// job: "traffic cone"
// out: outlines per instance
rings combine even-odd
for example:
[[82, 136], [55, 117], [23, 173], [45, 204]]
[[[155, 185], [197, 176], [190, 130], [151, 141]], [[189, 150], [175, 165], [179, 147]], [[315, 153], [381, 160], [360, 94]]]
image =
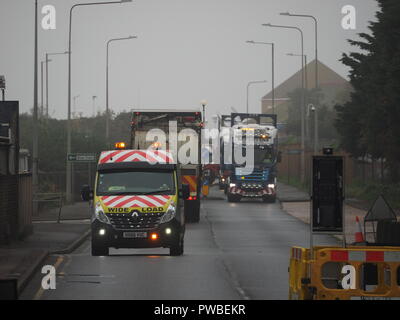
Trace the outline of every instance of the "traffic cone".
[[363, 235], [361, 225], [358, 216], [356, 216], [356, 221], [357, 227], [356, 225], [355, 239], [355, 243], [358, 243], [365, 242], [364, 237]]

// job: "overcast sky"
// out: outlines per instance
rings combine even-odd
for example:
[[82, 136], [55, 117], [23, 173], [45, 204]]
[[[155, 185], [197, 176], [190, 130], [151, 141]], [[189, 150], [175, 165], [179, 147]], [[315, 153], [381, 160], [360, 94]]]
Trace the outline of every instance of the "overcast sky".
[[[319, 21], [319, 59], [347, 79], [348, 70], [338, 61], [342, 53], [352, 50], [345, 39], [356, 38], [358, 33], [367, 31], [368, 21], [373, 20], [377, 8], [375, 0], [136, 0], [131, 3], [82, 7], [74, 8], [72, 42], [72, 96], [78, 95], [76, 111], [88, 116], [92, 115], [92, 96], [97, 96], [97, 110], [105, 110], [105, 79], [106, 41], [111, 38], [137, 35], [138, 39], [113, 43], [110, 48], [110, 106], [115, 112], [137, 108], [165, 108], [188, 109], [199, 108], [202, 98], [208, 101], [208, 115], [227, 113], [232, 106], [239, 111], [245, 111], [247, 82], [255, 80], [271, 80], [270, 47], [245, 44], [246, 40], [276, 42], [276, 86], [281, 83], [299, 69], [299, 60], [285, 55], [289, 52], [300, 53], [299, 34], [295, 31], [261, 27], [262, 23], [286, 24], [301, 27], [305, 34], [305, 52], [311, 61], [314, 57], [314, 32], [312, 20], [280, 16], [281, 11], [315, 15]], [[33, 105], [34, 0], [0, 0], [0, 73], [5, 75], [7, 83], [6, 99], [20, 101], [20, 112], [27, 112]], [[56, 30], [39, 30], [39, 59], [44, 61], [46, 52], [58, 52], [67, 50], [68, 38], [68, 19], [70, 6], [80, 1], [66, 0], [39, 0], [39, 9], [45, 5], [54, 5], [56, 9]], [[58, 118], [67, 118], [67, 56], [53, 56], [49, 66], [49, 107], [51, 116]], [[344, 30], [341, 26], [343, 5], [354, 5], [357, 11], [357, 30]], [[260, 98], [270, 90], [270, 83], [251, 87], [250, 106], [252, 112], [260, 112]], [[39, 22], [44, 15], [39, 14]]]

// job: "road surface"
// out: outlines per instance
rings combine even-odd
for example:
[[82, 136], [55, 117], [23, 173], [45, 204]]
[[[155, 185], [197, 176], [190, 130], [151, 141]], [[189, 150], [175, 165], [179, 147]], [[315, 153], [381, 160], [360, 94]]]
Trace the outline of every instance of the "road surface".
[[[284, 212], [279, 203], [267, 204], [256, 201], [243, 201], [239, 203], [229, 203], [222, 199], [223, 194], [218, 192], [217, 197], [202, 202], [201, 223], [187, 225], [185, 240], [185, 254], [180, 257], [172, 257], [168, 255], [168, 249], [111, 249], [109, 257], [92, 257], [90, 253], [90, 240], [86, 242], [72, 254], [50, 256], [46, 264], [56, 265], [57, 271], [56, 290], [41, 290], [41, 282], [42, 274], [38, 272], [22, 294], [22, 299], [172, 299], [191, 299], [195, 300], [210, 299], [229, 299], [233, 300], [248, 299], [288, 299], [288, 266], [290, 247], [295, 245], [308, 246], [309, 240], [308, 226]], [[338, 244], [334, 238], [328, 236], [318, 237], [316, 244]]]

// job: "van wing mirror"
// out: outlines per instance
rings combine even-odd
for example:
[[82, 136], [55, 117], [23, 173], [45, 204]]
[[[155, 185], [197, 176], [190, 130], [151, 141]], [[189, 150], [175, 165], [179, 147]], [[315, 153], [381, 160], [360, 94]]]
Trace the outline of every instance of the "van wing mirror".
[[83, 185], [81, 189], [81, 197], [83, 201], [89, 201], [93, 199], [93, 189], [92, 191], [89, 185]]
[[181, 191], [181, 197], [185, 200], [187, 200], [190, 196], [190, 189], [188, 184], [182, 184]]

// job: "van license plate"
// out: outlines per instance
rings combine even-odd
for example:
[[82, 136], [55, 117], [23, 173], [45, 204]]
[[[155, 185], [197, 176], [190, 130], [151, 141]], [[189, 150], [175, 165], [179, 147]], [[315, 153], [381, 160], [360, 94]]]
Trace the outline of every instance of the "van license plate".
[[124, 238], [147, 238], [147, 232], [124, 232], [123, 235]]

